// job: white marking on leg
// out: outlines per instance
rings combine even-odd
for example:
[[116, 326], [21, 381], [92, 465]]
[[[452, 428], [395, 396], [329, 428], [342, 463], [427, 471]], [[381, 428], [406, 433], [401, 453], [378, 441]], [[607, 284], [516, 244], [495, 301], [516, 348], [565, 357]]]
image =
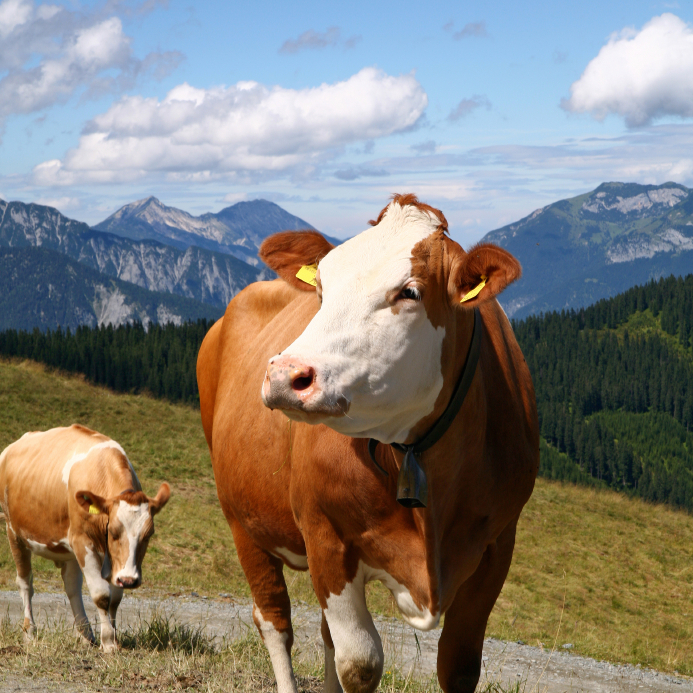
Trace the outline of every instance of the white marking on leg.
[[277, 547], [272, 550], [272, 553], [285, 560], [292, 569], [303, 570], [308, 570], [308, 563], [307, 556], [293, 553], [288, 549], [284, 547]]
[[325, 660], [324, 693], [344, 693], [338, 678], [335, 662], [335, 650], [324, 644]]
[[332, 594], [327, 598], [327, 607], [324, 612], [335, 648], [335, 664], [339, 681], [345, 690], [351, 690], [358, 686], [365, 691], [375, 690], [382, 674], [384, 655], [381, 641], [366, 605], [365, 594], [366, 565], [360, 562], [354, 581], [346, 584], [340, 595]]
[[421, 608], [417, 607], [407, 587], [400, 583], [384, 570], [371, 568], [360, 562], [359, 570], [363, 565], [366, 583], [377, 579], [390, 590], [400, 610], [405, 621], [414, 628], [425, 631], [433, 629], [438, 625], [440, 618], [440, 612], [433, 613], [426, 607]]
[[291, 658], [286, 646], [288, 638], [288, 632], [280, 633], [271, 622], [264, 619], [258, 607], [254, 603], [253, 608], [254, 618], [259, 627], [264, 642], [270, 655], [271, 660], [277, 683], [277, 693], [297, 693], [297, 687], [292, 667]]
[[31, 601], [34, 595], [33, 582], [33, 573], [31, 570], [27, 577], [23, 578], [17, 575], [16, 580], [23, 603], [24, 611], [24, 628], [27, 635], [32, 636], [35, 632], [35, 624], [33, 614]]
[[86, 580], [90, 595], [99, 613], [100, 621], [101, 648], [106, 652], [111, 652], [117, 649], [115, 630], [111, 623], [108, 609], [98, 605], [110, 604], [110, 584], [101, 577], [102, 558], [91, 548], [87, 546], [83, 573]]
[[69, 600], [74, 618], [74, 622], [76, 633], [90, 643], [94, 643], [94, 636], [87, 616], [83, 604], [82, 593], [83, 575], [77, 560], [76, 559], [63, 563], [61, 570], [62, 577], [66, 594]]

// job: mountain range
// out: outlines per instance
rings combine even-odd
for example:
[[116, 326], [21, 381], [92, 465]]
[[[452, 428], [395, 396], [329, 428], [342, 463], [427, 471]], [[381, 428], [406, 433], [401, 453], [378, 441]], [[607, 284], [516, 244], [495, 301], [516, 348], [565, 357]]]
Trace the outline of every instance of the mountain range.
[[[79, 267], [56, 261], [56, 266], [69, 273], [61, 284], [53, 271], [53, 294], [64, 283], [74, 295], [78, 276], [83, 285], [79, 290], [81, 296], [91, 296], [92, 318], [75, 306], [74, 317], [63, 316], [64, 325], [95, 318], [100, 325], [105, 320], [118, 324], [146, 315], [155, 323], [162, 314], [177, 322], [185, 312], [186, 318], [219, 316], [232, 297], [249, 283], [273, 276], [270, 270], [259, 265], [257, 251], [263, 238], [281, 228], [313, 228], [273, 203], [261, 200], [232, 206], [215, 215], [205, 215], [207, 227], [197, 224], [202, 217], [194, 217], [183, 211], [164, 206], [154, 197], [121, 208], [98, 226], [116, 232], [111, 233], [68, 218], [53, 208], [42, 205], [0, 201], [0, 248], [26, 249], [22, 261], [26, 277], [34, 277], [36, 273], [30, 270], [32, 251], [51, 251], [76, 261]], [[146, 300], [139, 293], [139, 304], [150, 306], [144, 313], [123, 302], [119, 315], [115, 309], [104, 313], [94, 295], [94, 277], [80, 272], [80, 266], [102, 274], [101, 286], [115, 286], [106, 279], [117, 279], [157, 294]], [[194, 300], [185, 310], [172, 313], [164, 306], [161, 311], [151, 309], [167, 293]], [[45, 305], [45, 298], [37, 284], [21, 282], [12, 294], [16, 296], [20, 286], [25, 298], [22, 305]], [[26, 328], [38, 326], [43, 329], [57, 325], [55, 316], [44, 319], [51, 311], [26, 311]], [[33, 256], [36, 266], [44, 268], [48, 255], [36, 252]], [[219, 232], [216, 240], [209, 238], [210, 228]], [[192, 230], [199, 227], [202, 234], [197, 238]], [[228, 227], [216, 218], [228, 220]], [[238, 259], [238, 254], [246, 258], [248, 262]], [[13, 326], [18, 318], [14, 310]], [[233, 245], [235, 256], [228, 251]], [[228, 249], [223, 252], [209, 247]], [[197, 303], [197, 312], [190, 310]]]
[[[29, 328], [86, 323], [117, 324], [135, 319], [179, 321], [220, 314], [231, 298], [249, 283], [274, 275], [258, 261], [257, 253], [262, 240], [276, 231], [314, 227], [268, 200], [241, 202], [216, 212], [195, 216], [150, 197], [125, 206], [94, 227], [68, 218], [50, 206], [0, 201], [0, 249], [24, 250], [23, 255], [2, 254], [3, 271], [9, 271], [11, 261], [21, 262], [22, 272], [14, 274], [13, 302], [2, 296], [0, 310], [12, 312], [12, 325]], [[508, 316], [519, 319], [534, 313], [585, 306], [661, 276], [693, 274], [693, 190], [673, 182], [658, 186], [610, 182], [582, 195], [550, 204], [514, 223], [491, 232], [482, 239], [505, 247], [521, 261], [524, 276], [500, 296]], [[53, 256], [50, 287], [41, 281], [41, 274], [46, 272]], [[54, 314], [48, 306], [52, 297], [58, 297], [63, 307]], [[164, 301], [166, 296], [189, 300], [185, 306]], [[24, 324], [16, 306], [26, 306]], [[104, 297], [118, 294], [118, 300]]]
[[685, 275], [693, 272], [693, 191], [682, 185], [670, 182], [659, 186], [608, 182], [588, 193], [543, 207], [517, 222], [488, 233], [482, 240], [499, 244], [515, 255], [522, 264], [524, 276], [502, 294], [500, 300], [508, 315], [517, 318], [548, 311], [583, 307], [625, 291], [632, 286], [670, 275]]
[[148, 291], [128, 282], [109, 277], [53, 250], [38, 247], [0, 248], [0, 331], [8, 329], [54, 329], [58, 327], [74, 329], [81, 325], [119, 325], [136, 320], [146, 325], [150, 322], [181, 324], [186, 321], [203, 318], [216, 319], [223, 313], [222, 309], [177, 295]]

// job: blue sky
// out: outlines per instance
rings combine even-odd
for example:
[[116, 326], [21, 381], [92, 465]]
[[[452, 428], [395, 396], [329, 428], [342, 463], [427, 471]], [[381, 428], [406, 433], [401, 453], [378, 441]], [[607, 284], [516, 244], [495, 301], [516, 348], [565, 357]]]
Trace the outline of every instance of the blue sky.
[[70, 217], [96, 224], [125, 203], [154, 194], [164, 203], [199, 214], [258, 197], [270, 198], [329, 234], [346, 237], [363, 229], [394, 192], [413, 192], [447, 214], [453, 236], [464, 245], [553, 201], [585, 192], [609, 179], [653, 184], [673, 180], [693, 187], [693, 8], [685, 2], [539, 3], [440, 3], [430, 8], [414, 2], [290, 3], [163, 2], [39, 3], [28, 0], [0, 0], [0, 198], [51, 204]]

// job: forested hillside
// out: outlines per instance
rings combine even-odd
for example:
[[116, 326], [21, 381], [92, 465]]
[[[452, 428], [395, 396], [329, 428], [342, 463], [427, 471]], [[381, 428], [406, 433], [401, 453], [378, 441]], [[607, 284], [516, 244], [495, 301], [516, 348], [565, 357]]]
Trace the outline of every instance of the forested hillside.
[[[534, 379], [542, 435], [540, 475], [590, 485], [606, 486], [653, 501], [666, 502], [693, 512], [693, 274], [684, 279], [671, 277], [636, 288], [582, 310], [534, 316], [513, 324]], [[69, 372], [80, 372], [89, 380], [122, 392], [150, 392], [153, 396], [195, 404], [199, 402], [195, 372], [198, 349], [212, 321], [202, 320], [180, 326], [134, 325], [94, 328], [80, 327], [76, 331], [26, 332], [11, 330], [0, 333], [1, 355], [29, 358]]]
[[582, 310], [534, 316], [514, 323], [516, 334], [533, 376], [543, 439], [550, 445], [543, 444], [541, 474], [553, 478], [602, 484], [654, 501], [667, 502], [693, 511], [693, 352], [691, 348], [693, 309], [693, 274], [684, 279], [671, 277], [636, 288]]
[[205, 319], [177, 326], [170, 323], [165, 325], [149, 324], [146, 331], [141, 323], [128, 324], [115, 328], [111, 324], [99, 328], [79, 327], [73, 332], [59, 329], [47, 332], [36, 329], [32, 332], [9, 330], [0, 333], [0, 355], [32, 359], [64, 371], [83, 374], [90, 382], [104, 385], [118, 392], [148, 392], [156, 397], [199, 405], [199, 397], [196, 378], [196, 361], [201, 342], [214, 321]]

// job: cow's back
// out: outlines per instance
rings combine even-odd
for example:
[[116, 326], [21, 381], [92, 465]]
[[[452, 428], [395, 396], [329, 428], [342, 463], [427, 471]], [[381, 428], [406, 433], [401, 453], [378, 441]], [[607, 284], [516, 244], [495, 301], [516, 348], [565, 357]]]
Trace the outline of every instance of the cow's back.
[[108, 499], [123, 488], [142, 489], [121, 447], [109, 438], [77, 423], [67, 427], [54, 428], [44, 432], [29, 432], [5, 449], [0, 458], [0, 493], [3, 510], [14, 530], [23, 536], [44, 544], [66, 539], [70, 524], [70, 495], [85, 489]]
[[5, 513], [15, 529], [29, 536], [42, 537], [49, 526], [64, 538], [69, 527], [67, 482], [70, 462], [81, 458], [96, 444], [109, 439], [77, 424], [66, 428], [61, 427], [42, 432], [29, 432], [6, 448], [0, 459], [0, 492]]

